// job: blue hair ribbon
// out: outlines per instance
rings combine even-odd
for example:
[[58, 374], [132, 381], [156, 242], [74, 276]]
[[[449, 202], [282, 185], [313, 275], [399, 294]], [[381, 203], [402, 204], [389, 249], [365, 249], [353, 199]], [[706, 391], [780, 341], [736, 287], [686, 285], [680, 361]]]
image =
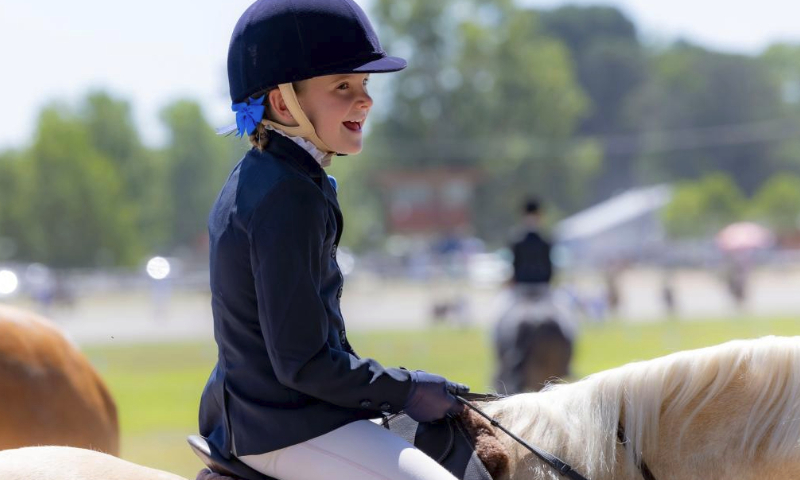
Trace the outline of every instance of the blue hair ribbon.
[[248, 101], [233, 104], [232, 109], [236, 114], [236, 122], [238, 130], [237, 137], [242, 137], [245, 133], [249, 136], [253, 133], [263, 117], [265, 107], [263, 104], [265, 94], [259, 98], [249, 98]]

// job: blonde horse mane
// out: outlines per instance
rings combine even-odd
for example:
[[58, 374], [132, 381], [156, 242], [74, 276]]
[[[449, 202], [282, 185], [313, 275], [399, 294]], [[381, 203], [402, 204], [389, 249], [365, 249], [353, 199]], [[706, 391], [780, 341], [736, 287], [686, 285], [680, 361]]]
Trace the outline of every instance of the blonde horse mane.
[[[605, 478], [618, 467], [633, 473], [642, 458], [651, 463], [666, 441], [677, 450], [703, 447], [691, 444], [689, 433], [693, 426], [704, 435], [715, 428], [723, 430], [722, 439], [725, 443], [714, 452], [724, 450], [738, 461], [753, 461], [760, 452], [768, 452], [771, 459], [797, 457], [800, 438], [800, 338], [765, 337], [757, 340], [740, 340], [702, 349], [676, 353], [649, 361], [638, 362], [595, 374], [575, 383], [548, 386], [543, 392], [517, 395], [486, 406], [487, 411], [524, 438], [569, 460], [589, 478]], [[509, 441], [513, 461], [527, 457], [527, 451]], [[619, 423], [623, 426], [630, 443], [624, 447], [618, 444], [616, 434]], [[551, 475], [546, 468], [532, 464], [542, 477]]]

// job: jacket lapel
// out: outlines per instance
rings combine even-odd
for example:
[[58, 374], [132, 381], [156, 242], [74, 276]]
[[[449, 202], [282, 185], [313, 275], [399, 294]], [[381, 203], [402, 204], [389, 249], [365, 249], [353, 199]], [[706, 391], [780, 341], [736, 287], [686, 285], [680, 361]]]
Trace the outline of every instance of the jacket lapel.
[[313, 179], [320, 188], [328, 202], [332, 205], [337, 225], [335, 243], [338, 244], [343, 232], [343, 218], [338, 201], [336, 192], [329, 180], [327, 175], [317, 161], [307, 152], [303, 148], [281, 135], [272, 135], [267, 146], [267, 150], [279, 157], [287, 161], [301, 171]]

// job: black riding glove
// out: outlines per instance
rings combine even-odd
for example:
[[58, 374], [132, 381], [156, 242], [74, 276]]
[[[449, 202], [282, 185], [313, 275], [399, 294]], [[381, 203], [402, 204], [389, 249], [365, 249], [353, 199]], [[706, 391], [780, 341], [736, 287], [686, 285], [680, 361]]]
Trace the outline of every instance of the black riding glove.
[[465, 385], [449, 381], [441, 376], [419, 370], [411, 372], [412, 387], [404, 408], [405, 412], [413, 419], [419, 422], [428, 422], [441, 419], [448, 414], [459, 414], [465, 406], [458, 402], [454, 395], [460, 395], [468, 392], [470, 388]]

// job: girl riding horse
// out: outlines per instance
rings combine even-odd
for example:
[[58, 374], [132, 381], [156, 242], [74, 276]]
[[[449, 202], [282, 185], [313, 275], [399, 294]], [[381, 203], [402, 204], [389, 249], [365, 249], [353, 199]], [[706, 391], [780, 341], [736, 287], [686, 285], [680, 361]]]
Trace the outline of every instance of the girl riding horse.
[[253, 147], [233, 169], [209, 216], [211, 292], [218, 360], [200, 400], [200, 432], [222, 456], [234, 456], [258, 472], [284, 480], [360, 478], [454, 480], [450, 473], [406, 441], [369, 420], [403, 410], [416, 421], [432, 421], [463, 410], [451, 392], [466, 392], [466, 387], [427, 372], [384, 367], [373, 359], [359, 357], [348, 340], [340, 307], [343, 279], [335, 257], [344, 226], [335, 184], [323, 170], [335, 155], [357, 154], [362, 148], [362, 129], [374, 102], [366, 89], [370, 74], [404, 69], [407, 61], [385, 54], [364, 12], [351, 0], [258, 0], [243, 13], [234, 30], [228, 51], [228, 77], [239, 136], [248, 136]]

